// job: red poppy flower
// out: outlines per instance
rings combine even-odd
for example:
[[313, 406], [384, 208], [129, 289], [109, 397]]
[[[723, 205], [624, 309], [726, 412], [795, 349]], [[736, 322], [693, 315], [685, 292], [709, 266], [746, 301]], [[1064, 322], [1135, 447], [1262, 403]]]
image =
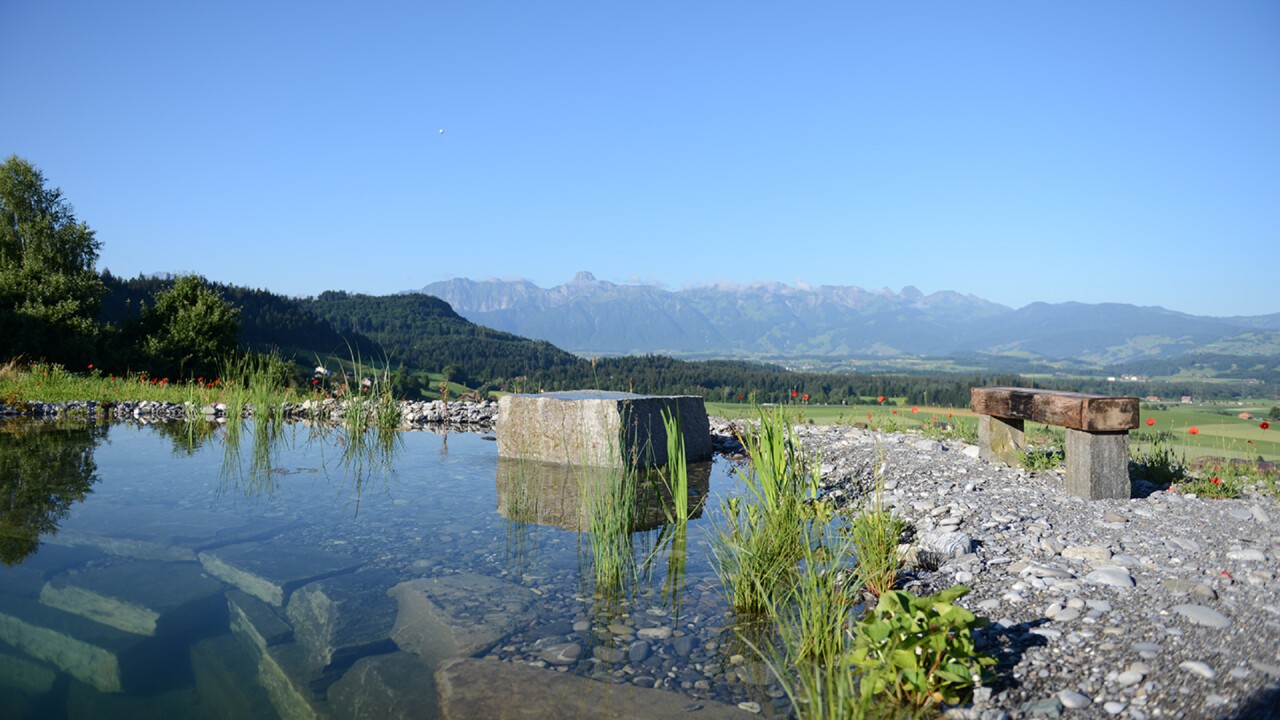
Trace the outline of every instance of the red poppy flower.
[[94, 368], [94, 364], [90, 364], [87, 366], [89, 370], [92, 370]]
[[808, 402], [810, 397], [807, 393], [802, 396], [802, 400], [805, 402]]
[[1192, 427], [1188, 428], [1188, 433], [1192, 435], [1198, 435], [1199, 433], [1198, 427]]
[[1269, 430], [1270, 426], [1269, 422], [1264, 420], [1259, 425], [1260, 429], [1265, 430]]
[[949, 412], [947, 415], [947, 418], [950, 419], [953, 417], [953, 414]]
[[867, 419], [870, 420], [872, 419], [872, 414], [870, 413], [867, 414]]
[[798, 393], [798, 391], [794, 390], [792, 390], [791, 394], [793, 398], [797, 397]]
[[1149, 426], [1154, 426], [1155, 422], [1157, 421], [1153, 418], [1147, 418], [1145, 423]]
[[895, 415], [898, 414], [898, 410], [897, 409], [893, 409], [891, 413]]
[[879, 403], [884, 403], [885, 401], [885, 396], [881, 395], [877, 397], [877, 399]]
[[916, 414], [920, 411], [919, 410], [918, 406], [913, 406], [912, 409], [912, 414]]
[[1212, 479], [1211, 477], [1211, 483], [1215, 485], [1219, 485], [1221, 484], [1221, 480], [1217, 477], [1213, 477]]

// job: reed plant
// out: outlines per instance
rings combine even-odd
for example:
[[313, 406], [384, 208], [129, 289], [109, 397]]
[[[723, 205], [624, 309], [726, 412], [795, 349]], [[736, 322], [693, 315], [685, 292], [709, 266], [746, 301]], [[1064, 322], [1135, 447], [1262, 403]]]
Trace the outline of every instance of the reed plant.
[[637, 575], [632, 530], [636, 504], [636, 484], [634, 472], [619, 462], [608, 466], [579, 466], [578, 473], [586, 535], [588, 539], [595, 594], [607, 598], [619, 598], [629, 595]]
[[861, 586], [871, 595], [877, 598], [896, 587], [902, 563], [898, 550], [899, 541], [906, 528], [906, 523], [884, 507], [883, 497], [885, 480], [883, 455], [881, 453], [876, 465], [875, 484], [870, 497], [858, 513], [844, 527], [844, 532], [850, 542], [850, 548], [858, 560], [853, 572]]
[[729, 603], [739, 613], [753, 614], [766, 613], [794, 583], [797, 564], [804, 552], [804, 522], [814, 510], [809, 503], [816, 497], [820, 463], [807, 457], [793, 433], [785, 411], [761, 409], [757, 431], [742, 434], [741, 440], [750, 459], [746, 471], [740, 473], [748, 490], [747, 496], [730, 498], [725, 502], [724, 514], [727, 525], [716, 533], [712, 543], [712, 560]]

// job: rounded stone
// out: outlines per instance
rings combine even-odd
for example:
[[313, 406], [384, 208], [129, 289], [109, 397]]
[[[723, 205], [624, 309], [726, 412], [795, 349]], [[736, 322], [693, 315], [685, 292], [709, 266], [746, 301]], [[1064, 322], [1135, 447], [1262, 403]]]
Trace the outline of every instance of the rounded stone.
[[1198, 661], [1184, 661], [1179, 666], [1179, 668], [1193, 673], [1207, 680], [1213, 680], [1216, 676], [1216, 672], [1209, 666], [1205, 663]]
[[1076, 691], [1064, 689], [1056, 695], [1064, 707], [1071, 709], [1076, 709], [1085, 707], [1091, 704], [1092, 700], [1087, 696]]
[[1174, 606], [1173, 610], [1192, 622], [1203, 626], [1220, 629], [1231, 625], [1231, 620], [1217, 611], [1201, 605], [1182, 604]]

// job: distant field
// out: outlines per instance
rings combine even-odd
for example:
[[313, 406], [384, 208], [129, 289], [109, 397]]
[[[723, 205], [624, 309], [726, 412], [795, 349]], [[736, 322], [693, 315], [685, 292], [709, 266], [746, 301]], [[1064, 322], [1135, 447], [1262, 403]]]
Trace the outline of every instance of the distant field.
[[[1269, 430], [1259, 427], [1275, 401], [1257, 401], [1240, 405], [1167, 405], [1141, 408], [1141, 426], [1131, 433], [1131, 447], [1143, 447], [1150, 443], [1157, 432], [1165, 433], [1166, 442], [1176, 454], [1188, 460], [1204, 456], [1258, 459], [1280, 463], [1280, 421], [1273, 421]], [[900, 398], [889, 398], [885, 405], [817, 405], [798, 403], [785, 406], [801, 422], [820, 424], [850, 424], [862, 422], [884, 429], [909, 430], [931, 421], [944, 422], [951, 413], [951, 422], [973, 422], [974, 413], [967, 409], [921, 406], [913, 415], [911, 406], [892, 404], [904, 401]], [[758, 411], [751, 404], [707, 402], [708, 414], [734, 419], [755, 417]], [[1027, 422], [1028, 433], [1046, 432], [1057, 434], [1062, 430]], [[1247, 420], [1237, 417], [1242, 411], [1252, 414], [1254, 418]], [[1146, 424], [1147, 418], [1155, 419], [1153, 427]], [[1194, 427], [1198, 432], [1193, 435], [1188, 431]]]

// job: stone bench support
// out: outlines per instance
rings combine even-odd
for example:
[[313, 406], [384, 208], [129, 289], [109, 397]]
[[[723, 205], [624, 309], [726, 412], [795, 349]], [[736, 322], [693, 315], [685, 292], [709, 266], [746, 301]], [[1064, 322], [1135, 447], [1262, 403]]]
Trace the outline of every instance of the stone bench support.
[[1008, 387], [971, 389], [971, 407], [979, 416], [979, 450], [981, 459], [1017, 465], [1025, 448], [1024, 424], [1027, 420], [1066, 428], [1066, 488], [1069, 494], [1087, 499], [1130, 498], [1131, 492], [1128, 471], [1128, 430], [1138, 427], [1139, 398]]

